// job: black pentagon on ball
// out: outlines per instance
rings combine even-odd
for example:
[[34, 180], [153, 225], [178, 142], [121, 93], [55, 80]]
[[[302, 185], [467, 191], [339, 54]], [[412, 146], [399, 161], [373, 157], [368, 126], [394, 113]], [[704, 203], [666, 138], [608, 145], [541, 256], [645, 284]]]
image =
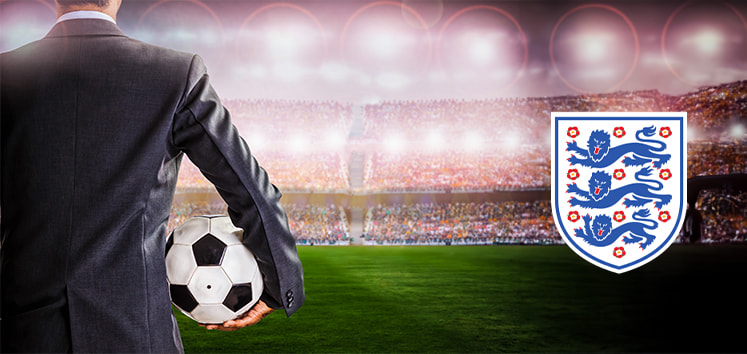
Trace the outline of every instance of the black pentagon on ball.
[[223, 305], [229, 308], [234, 312], [239, 311], [243, 307], [251, 302], [253, 298], [252, 289], [252, 283], [246, 283], [244, 284], [234, 284], [230, 290], [223, 303]]
[[167, 239], [166, 245], [165, 248], [165, 254], [167, 255], [174, 243], [173, 237], [173, 233], [174, 232], [170, 233]]
[[227, 246], [220, 240], [211, 234], [207, 234], [192, 245], [192, 247], [197, 266], [218, 266], [220, 265]]
[[197, 307], [198, 303], [191, 293], [186, 285], [178, 285], [170, 284], [170, 291], [172, 302], [177, 306], [184, 311], [189, 312], [193, 310]]

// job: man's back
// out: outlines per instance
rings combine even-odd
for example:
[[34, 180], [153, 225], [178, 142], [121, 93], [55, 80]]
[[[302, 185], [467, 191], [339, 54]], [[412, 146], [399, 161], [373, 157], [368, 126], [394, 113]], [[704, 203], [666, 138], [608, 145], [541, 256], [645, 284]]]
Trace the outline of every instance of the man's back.
[[[221, 155], [223, 141], [209, 146], [212, 140], [228, 140], [231, 144], [242, 145], [211, 88], [199, 58], [128, 39], [110, 22], [99, 20], [73, 20], [60, 22], [45, 39], [2, 56], [2, 158], [2, 317], [3, 349], [15, 349], [6, 345], [7, 339], [32, 334], [31, 339], [60, 328], [45, 328], [45, 318], [60, 318], [69, 322], [68, 334], [76, 351], [172, 351], [180, 349], [179, 335], [171, 313], [163, 259], [165, 233], [182, 150], [190, 154], [219, 183], [237, 188], [220, 188], [230, 205], [246, 203], [238, 208], [249, 209], [253, 207], [251, 177], [267, 178], [252, 158], [246, 171], [231, 173], [242, 162]], [[246, 219], [243, 228], [263, 228], [259, 216], [238, 215], [233, 220]], [[280, 197], [274, 187], [261, 186], [257, 188], [272, 199]], [[255, 240], [260, 256], [271, 248], [267, 240]], [[279, 286], [274, 274], [270, 274], [271, 287]], [[277, 201], [269, 200], [266, 207], [273, 208]]]

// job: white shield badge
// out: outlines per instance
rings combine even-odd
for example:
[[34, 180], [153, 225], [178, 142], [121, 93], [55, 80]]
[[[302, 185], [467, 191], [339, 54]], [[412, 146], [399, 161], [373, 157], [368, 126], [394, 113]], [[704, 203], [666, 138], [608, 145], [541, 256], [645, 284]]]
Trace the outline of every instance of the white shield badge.
[[552, 113], [552, 199], [554, 220], [564, 241], [581, 257], [600, 267], [616, 273], [621, 273], [642, 266], [664, 252], [676, 238], [684, 221], [686, 197], [686, 142], [687, 128], [686, 113], [591, 113]]

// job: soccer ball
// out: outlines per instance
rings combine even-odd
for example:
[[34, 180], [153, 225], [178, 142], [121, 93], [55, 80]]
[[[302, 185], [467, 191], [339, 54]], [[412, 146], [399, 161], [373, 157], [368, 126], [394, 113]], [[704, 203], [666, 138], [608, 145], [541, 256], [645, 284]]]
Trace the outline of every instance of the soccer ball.
[[242, 243], [243, 230], [234, 226], [227, 216], [195, 216], [174, 229], [168, 237], [166, 248], [166, 267], [172, 303], [187, 316], [202, 324], [219, 324], [236, 318], [250, 309], [259, 299], [263, 290], [262, 276], [254, 256]]

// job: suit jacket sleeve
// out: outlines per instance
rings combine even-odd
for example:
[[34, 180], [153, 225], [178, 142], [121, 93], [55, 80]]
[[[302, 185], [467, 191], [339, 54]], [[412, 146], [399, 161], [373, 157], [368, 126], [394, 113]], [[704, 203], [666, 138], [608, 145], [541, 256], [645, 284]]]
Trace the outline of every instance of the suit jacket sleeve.
[[217, 190], [228, 205], [228, 214], [235, 225], [244, 229], [243, 243], [253, 252], [263, 275], [265, 289], [262, 298], [271, 308], [284, 308], [288, 317], [303, 304], [305, 297], [303, 283], [303, 271], [295, 245], [295, 240], [289, 230], [286, 214], [280, 204], [281, 193], [270, 183], [267, 173], [258, 164], [247, 145], [231, 122], [229, 113], [221, 104], [216, 93], [209, 83], [206, 69], [199, 56], [193, 56], [185, 91], [176, 112], [173, 124], [171, 148], [185, 152]]

